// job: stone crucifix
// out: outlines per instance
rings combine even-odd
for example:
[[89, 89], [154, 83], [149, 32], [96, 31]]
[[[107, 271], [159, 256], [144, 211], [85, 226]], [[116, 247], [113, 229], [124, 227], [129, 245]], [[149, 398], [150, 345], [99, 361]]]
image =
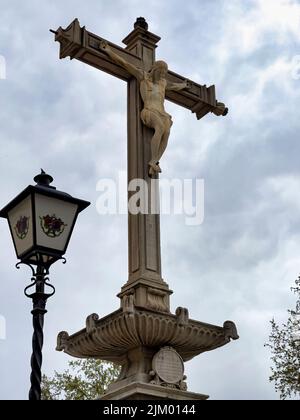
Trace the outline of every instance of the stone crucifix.
[[[159, 162], [167, 146], [172, 122], [171, 116], [165, 111], [164, 104], [166, 99], [190, 110], [200, 119], [211, 112], [218, 116], [226, 115], [228, 110], [223, 103], [216, 101], [215, 86], [200, 85], [169, 70], [165, 62], [155, 60], [155, 50], [160, 37], [148, 31], [148, 25], [144, 18], [138, 18], [134, 25], [134, 29], [123, 41], [127, 48], [122, 48], [86, 30], [76, 18], [66, 29], [60, 27], [55, 32], [55, 40], [60, 43], [60, 58], [76, 59], [126, 81], [128, 86], [128, 182], [134, 179], [144, 179], [148, 184], [149, 204], [153, 196], [151, 178], [157, 178], [160, 171]], [[172, 292], [162, 278], [161, 273], [160, 229], [159, 214], [129, 214], [128, 232], [129, 254], [129, 278], [119, 295], [123, 308], [134, 299], [135, 305], [154, 310], [169, 312], [169, 296]], [[129, 192], [129, 199], [133, 193]]]

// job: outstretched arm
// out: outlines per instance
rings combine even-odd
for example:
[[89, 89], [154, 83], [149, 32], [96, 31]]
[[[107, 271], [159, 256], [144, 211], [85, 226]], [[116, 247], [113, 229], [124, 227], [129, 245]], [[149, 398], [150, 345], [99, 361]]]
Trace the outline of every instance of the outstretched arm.
[[117, 64], [124, 68], [140, 82], [143, 78], [143, 71], [139, 69], [135, 66], [125, 60], [120, 56], [112, 51], [112, 50], [106, 41], [102, 41], [100, 44], [100, 49], [104, 52]]
[[185, 82], [179, 83], [167, 83], [166, 90], [171, 91], [180, 91], [186, 88], [188, 89], [191, 88], [192, 84], [187, 80], [183, 81]]

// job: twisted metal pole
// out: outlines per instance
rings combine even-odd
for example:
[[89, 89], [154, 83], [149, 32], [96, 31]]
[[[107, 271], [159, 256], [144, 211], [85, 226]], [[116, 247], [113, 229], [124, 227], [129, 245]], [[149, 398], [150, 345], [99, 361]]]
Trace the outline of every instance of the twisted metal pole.
[[[31, 372], [30, 379], [31, 385], [29, 393], [29, 400], [41, 400], [41, 382], [42, 352], [44, 337], [43, 331], [44, 321], [44, 316], [47, 312], [46, 307], [47, 299], [55, 293], [55, 288], [47, 282], [48, 269], [42, 264], [38, 264], [36, 271], [30, 266], [33, 272], [33, 276], [32, 278], [33, 284], [25, 288], [24, 292], [27, 297], [32, 299], [33, 304], [33, 308], [31, 312], [33, 317], [33, 330], [32, 345], [31, 368]], [[28, 295], [27, 290], [35, 286], [35, 292]], [[45, 293], [45, 286], [49, 286], [52, 290], [52, 293]]]
[[40, 265], [37, 269], [36, 282], [36, 292], [31, 295], [33, 303], [33, 309], [31, 312], [33, 316], [33, 331], [31, 365], [31, 376], [30, 374], [31, 387], [29, 393], [29, 400], [41, 400], [41, 376], [42, 356], [42, 352], [44, 337], [43, 338], [44, 315], [47, 313], [46, 306], [48, 295], [45, 294], [44, 274], [44, 270]]

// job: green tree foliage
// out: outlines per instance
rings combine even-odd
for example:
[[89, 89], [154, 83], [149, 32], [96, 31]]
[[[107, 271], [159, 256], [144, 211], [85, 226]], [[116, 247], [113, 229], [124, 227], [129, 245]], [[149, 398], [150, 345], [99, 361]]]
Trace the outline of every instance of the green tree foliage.
[[86, 359], [82, 360], [69, 361], [69, 368], [62, 373], [55, 372], [53, 378], [43, 375], [42, 382], [42, 400], [92, 400], [98, 398], [105, 390], [109, 384], [117, 379], [120, 371], [119, 367], [109, 363], [94, 359]]
[[265, 345], [271, 350], [273, 366], [271, 368], [272, 373], [269, 380], [274, 383], [276, 392], [280, 393], [280, 397], [283, 401], [289, 398], [300, 398], [300, 342], [299, 338], [300, 330], [300, 322], [299, 318], [300, 310], [300, 276], [296, 282], [296, 286], [291, 289], [297, 296], [296, 308], [295, 311], [288, 310], [288, 314], [289, 316], [287, 322], [282, 325], [278, 325], [273, 318], [271, 322], [271, 333], [269, 337], [269, 343]]

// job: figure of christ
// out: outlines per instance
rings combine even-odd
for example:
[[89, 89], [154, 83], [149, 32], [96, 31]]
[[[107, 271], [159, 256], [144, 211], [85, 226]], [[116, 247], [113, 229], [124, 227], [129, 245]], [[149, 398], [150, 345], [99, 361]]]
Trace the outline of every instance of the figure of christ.
[[168, 65], [163, 61], [156, 61], [149, 72], [147, 72], [133, 65], [125, 60], [117, 54], [112, 51], [107, 42], [102, 41], [100, 45], [101, 50], [105, 52], [114, 62], [124, 68], [138, 80], [144, 107], [141, 113], [141, 118], [144, 125], [154, 130], [154, 134], [151, 140], [151, 159], [149, 163], [149, 175], [153, 176], [161, 171], [159, 164], [161, 158], [167, 146], [171, 127], [173, 123], [172, 118], [166, 111], [164, 107], [165, 95], [166, 90], [179, 91], [186, 88], [190, 88], [191, 84], [187, 80], [182, 83], [168, 83], [166, 79], [168, 70]]

